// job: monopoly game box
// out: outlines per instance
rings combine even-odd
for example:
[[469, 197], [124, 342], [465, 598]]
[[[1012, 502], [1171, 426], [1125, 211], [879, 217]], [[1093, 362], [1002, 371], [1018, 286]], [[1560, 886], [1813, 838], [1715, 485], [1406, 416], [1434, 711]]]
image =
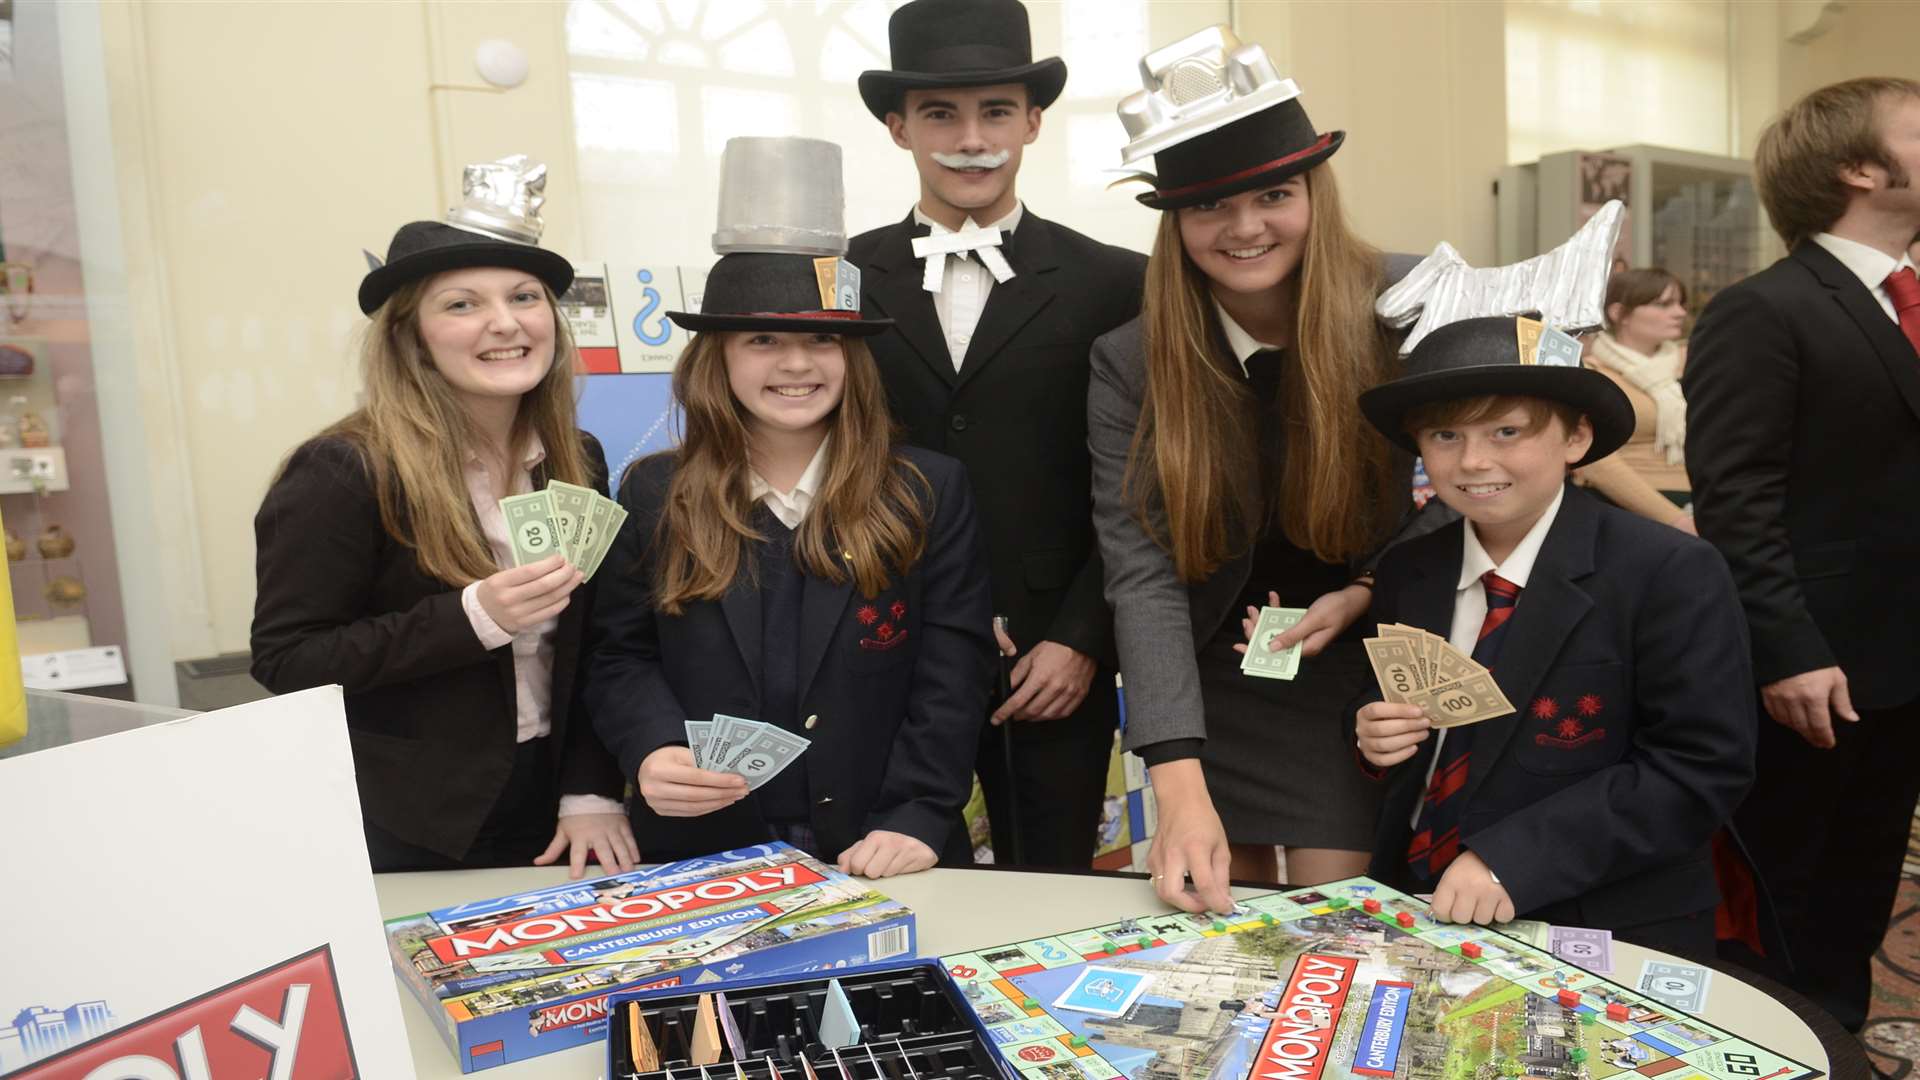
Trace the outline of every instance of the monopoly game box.
[[388, 921], [385, 927], [395, 968], [453, 1048], [465, 1073], [603, 1039], [609, 994], [640, 989], [717, 984], [727, 980], [846, 967], [915, 954], [915, 919], [901, 903], [783, 843], [773, 843], [510, 896], [467, 903]]

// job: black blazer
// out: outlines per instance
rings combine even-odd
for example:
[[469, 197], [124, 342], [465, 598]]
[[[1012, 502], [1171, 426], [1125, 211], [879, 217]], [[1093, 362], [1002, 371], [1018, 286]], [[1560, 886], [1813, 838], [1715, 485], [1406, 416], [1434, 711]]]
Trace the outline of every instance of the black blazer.
[[1920, 357], [1862, 282], [1817, 243], [1807, 242], [1770, 267], [1715, 295], [1693, 332], [1682, 385], [1688, 402], [1687, 463], [1699, 533], [1720, 548], [1732, 571], [1751, 627], [1755, 676], [1762, 684], [1836, 664], [1845, 671], [1855, 707], [1897, 707], [1920, 694], [1920, 571], [1920, 500]]
[[[860, 598], [851, 580], [838, 586], [808, 575], [802, 591], [798, 708], [812, 723], [791, 719], [813, 743], [804, 756], [819, 856], [831, 860], [871, 830], [884, 829], [914, 836], [951, 861], [968, 850], [958, 819], [970, 792], [974, 755], [985, 714], [993, 653], [987, 588], [970, 494], [961, 467], [950, 458], [907, 447], [903, 454], [929, 481], [927, 548], [921, 561], [874, 598]], [[637, 462], [621, 485], [620, 501], [631, 515], [604, 562], [584, 694], [595, 724], [629, 778], [654, 749], [686, 742], [685, 722], [719, 713], [775, 722], [760, 709], [761, 597], [745, 576], [722, 600], [691, 603], [679, 617], [660, 614], [652, 605], [655, 533], [677, 458], [671, 451]], [[641, 848], [651, 860], [696, 855], [770, 839], [753, 797], [699, 818], [661, 818], [636, 794], [630, 811]], [[862, 617], [868, 607], [894, 614], [895, 632], [883, 642]]]
[[[251, 634], [252, 676], [277, 694], [333, 683], [342, 684], [362, 810], [367, 820], [406, 842], [458, 859], [465, 855], [512, 770], [516, 749], [517, 702], [511, 645], [483, 649], [461, 604], [461, 590], [422, 572], [413, 550], [395, 541], [383, 527], [369, 472], [355, 447], [340, 438], [313, 438], [293, 453], [256, 514], [257, 596]], [[625, 784], [612, 759], [572, 708], [582, 633], [592, 604], [592, 586], [581, 587], [560, 617], [555, 638], [550, 723], [558, 793], [621, 797]], [[598, 441], [584, 435], [592, 487], [603, 488], [607, 471]], [[547, 482], [542, 470], [535, 470], [535, 488]]]
[[[1205, 580], [1188, 584], [1178, 579], [1170, 552], [1137, 519], [1131, 499], [1123, 497], [1134, 436], [1148, 391], [1146, 343], [1142, 316], [1100, 337], [1090, 354], [1091, 378], [1086, 403], [1096, 493], [1095, 518], [1103, 551], [1106, 594], [1119, 610], [1115, 622], [1127, 708], [1126, 748], [1135, 751], [1167, 741], [1206, 738], [1205, 714], [1195, 654], [1184, 647], [1190, 638], [1194, 650], [1204, 646], [1232, 614], [1254, 568], [1251, 548], [1227, 560]], [[1397, 522], [1389, 543], [1400, 542], [1450, 520], [1451, 511], [1441, 505], [1414, 512], [1411, 499], [1412, 456], [1396, 449], [1390, 502], [1382, 511]], [[1409, 255], [1386, 255], [1383, 261], [1383, 287], [1401, 279], [1418, 261]], [[1215, 318], [1212, 322], [1220, 357], [1228, 357], [1224, 334]], [[1373, 565], [1377, 551], [1353, 562], [1356, 570]]]
[[1025, 651], [1042, 640], [1058, 641], [1115, 668], [1111, 612], [1104, 598], [1102, 565], [1092, 523], [1091, 468], [1087, 445], [1088, 354], [1094, 339], [1138, 314], [1146, 259], [1141, 254], [1095, 241], [1027, 210], [1004, 250], [1016, 276], [994, 287], [957, 373], [930, 293], [922, 288], [923, 262], [912, 255], [913, 218], [856, 236], [847, 257], [863, 269], [863, 306], [870, 316], [895, 318], [896, 329], [870, 339], [895, 419], [903, 425], [907, 442], [959, 458], [972, 482], [992, 583], [994, 612], [1010, 617], [1013, 637]]
[[[1746, 632], [1727, 567], [1709, 544], [1607, 504], [1569, 485], [1509, 625], [1494, 677], [1518, 713], [1477, 725], [1460, 829], [1462, 846], [1477, 853], [1499, 877], [1521, 916], [1612, 929], [1691, 914], [1714, 906], [1718, 896], [1710, 852], [1711, 841], [1753, 781], [1756, 725]], [[1457, 522], [1386, 551], [1378, 568], [1371, 622], [1402, 622], [1447, 637], [1462, 563], [1463, 525]], [[1412, 814], [1423, 793], [1434, 737], [1417, 755], [1389, 770], [1371, 874], [1391, 883], [1411, 884], [1405, 858]]]

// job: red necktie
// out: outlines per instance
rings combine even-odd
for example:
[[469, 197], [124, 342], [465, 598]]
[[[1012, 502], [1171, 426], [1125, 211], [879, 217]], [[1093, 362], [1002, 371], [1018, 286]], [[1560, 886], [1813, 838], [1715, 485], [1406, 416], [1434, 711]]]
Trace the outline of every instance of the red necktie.
[[1885, 280], [1884, 287], [1892, 301], [1900, 329], [1919, 354], [1920, 352], [1920, 281], [1911, 267], [1897, 267]]
[[[1447, 730], [1442, 752], [1447, 756], [1434, 770], [1417, 817], [1406, 855], [1416, 878], [1423, 882], [1434, 882], [1460, 851], [1458, 829], [1462, 808], [1454, 797], [1464, 788], [1469, 774], [1474, 729], [1468, 726]], [[1514, 613], [1521, 587], [1488, 570], [1481, 578], [1488, 607], [1471, 657], [1491, 670], [1504, 642], [1506, 626]]]

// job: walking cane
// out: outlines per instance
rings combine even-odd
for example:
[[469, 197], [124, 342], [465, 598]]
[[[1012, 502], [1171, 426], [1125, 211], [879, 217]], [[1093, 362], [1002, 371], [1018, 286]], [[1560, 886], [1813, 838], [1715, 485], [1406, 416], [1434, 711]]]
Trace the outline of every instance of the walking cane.
[[[1025, 864], [1018, 803], [1019, 789], [1016, 779], [1013, 740], [1015, 721], [1010, 718], [1002, 724], [1002, 752], [1005, 781], [1008, 833], [1011, 839], [1007, 863], [1017, 866]], [[997, 641], [1003, 634], [1011, 642], [1008, 618], [997, 615], [992, 619], [996, 632], [996, 651], [999, 655], [998, 688], [1000, 702], [1003, 706], [1012, 696], [1011, 676], [1015, 658], [998, 649]], [[996, 863], [1001, 862], [996, 853]]]

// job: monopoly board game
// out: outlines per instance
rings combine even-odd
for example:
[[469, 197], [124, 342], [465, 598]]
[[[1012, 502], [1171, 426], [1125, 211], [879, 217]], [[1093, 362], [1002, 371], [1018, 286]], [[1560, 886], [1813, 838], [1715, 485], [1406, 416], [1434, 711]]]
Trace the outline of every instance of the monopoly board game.
[[1810, 1080], [1822, 1073], [1492, 930], [1435, 922], [1423, 903], [1363, 877], [1322, 886], [1248, 898], [1232, 916], [1159, 915], [941, 958], [1012, 1069], [1028, 1080], [1348, 1080], [1359, 1077], [1404, 1080], [1496, 1080], [1531, 1076], [1548, 1080]]
[[629, 989], [709, 984], [732, 978], [836, 968], [914, 954], [913, 916], [901, 903], [785, 844], [773, 843], [510, 896], [471, 902], [389, 921], [385, 927], [395, 968], [452, 1044], [466, 1072], [602, 1038], [609, 992]]

